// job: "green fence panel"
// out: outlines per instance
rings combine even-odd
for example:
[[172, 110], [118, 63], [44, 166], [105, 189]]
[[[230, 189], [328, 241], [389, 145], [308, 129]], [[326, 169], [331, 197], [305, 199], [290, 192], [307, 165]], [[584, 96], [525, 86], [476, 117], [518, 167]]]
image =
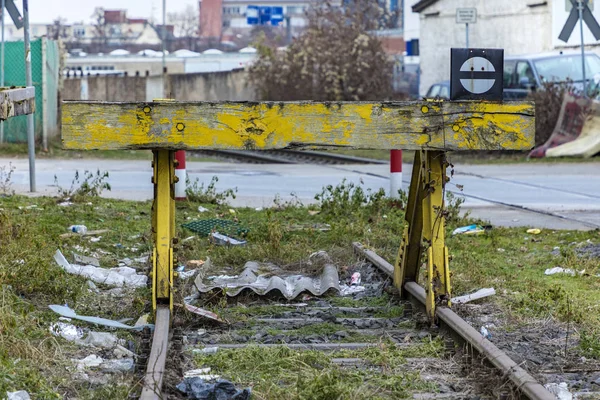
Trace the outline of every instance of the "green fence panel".
[[[60, 74], [59, 67], [60, 52], [57, 42], [41, 38], [31, 41], [31, 57], [32, 79], [36, 92], [36, 111], [34, 115], [35, 136], [37, 141], [41, 140], [45, 128], [48, 136], [56, 134], [58, 123], [58, 90]], [[24, 86], [26, 83], [24, 49], [24, 41], [15, 41], [13, 42], [5, 42], [5, 86]], [[27, 142], [27, 116], [18, 116], [4, 122], [4, 141], [9, 142]], [[42, 40], [46, 40], [45, 51], [45, 61], [42, 56], [43, 47]], [[44, 108], [44, 91], [47, 105]], [[44, 67], [46, 73], [42, 74]], [[41, 65], [44, 60], [46, 65]]]

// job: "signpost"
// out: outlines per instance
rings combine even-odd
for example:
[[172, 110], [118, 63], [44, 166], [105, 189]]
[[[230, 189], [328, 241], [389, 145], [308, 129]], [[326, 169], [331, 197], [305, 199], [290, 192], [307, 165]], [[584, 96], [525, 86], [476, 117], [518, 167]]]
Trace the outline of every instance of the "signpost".
[[594, 17], [590, 9], [590, 0], [568, 0], [571, 4], [570, 13], [564, 26], [559, 36], [559, 39], [567, 43], [571, 35], [578, 20], [580, 23], [581, 49], [582, 75], [583, 83], [583, 93], [584, 97], [587, 97], [587, 85], [585, 67], [584, 37], [583, 34], [583, 22], [587, 25], [596, 40], [600, 40], [600, 26]]
[[451, 52], [450, 100], [486, 100], [501, 101], [503, 97], [503, 49], [459, 49], [453, 48]]
[[456, 8], [456, 24], [465, 24], [466, 28], [466, 48], [469, 48], [469, 23], [476, 23], [477, 15], [477, 8]]
[[265, 25], [280, 26], [282, 23], [284, 18], [283, 11], [283, 7], [258, 6], [252, 5], [248, 5], [246, 11], [247, 25]]

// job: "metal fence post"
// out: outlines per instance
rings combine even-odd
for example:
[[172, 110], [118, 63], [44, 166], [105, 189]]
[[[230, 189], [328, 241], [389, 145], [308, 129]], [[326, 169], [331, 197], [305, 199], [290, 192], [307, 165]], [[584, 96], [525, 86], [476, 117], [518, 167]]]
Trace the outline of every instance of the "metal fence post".
[[[5, 27], [4, 23], [5, 5], [5, 0], [1, 0], [1, 31], [0, 54], [0, 87], [4, 87], [4, 64], [5, 52], [4, 39]], [[0, 144], [4, 142], [4, 122], [0, 120]]]
[[[35, 171], [35, 145], [34, 122], [34, 115], [30, 113], [27, 117], [27, 135], [29, 162], [30, 184], [30, 192], [36, 192]], [[24, 46], [26, 73], [26, 86], [30, 87], [33, 86], [32, 80], [31, 61], [31, 51], [30, 40], [29, 23], [28, 0], [23, 0], [24, 38]]]

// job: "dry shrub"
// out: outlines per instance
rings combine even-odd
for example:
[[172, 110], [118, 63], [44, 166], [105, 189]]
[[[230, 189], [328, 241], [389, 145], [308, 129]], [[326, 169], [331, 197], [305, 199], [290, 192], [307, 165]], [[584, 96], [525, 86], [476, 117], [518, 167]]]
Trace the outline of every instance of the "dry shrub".
[[259, 98], [263, 100], [281, 101], [302, 100], [337, 101], [383, 100], [392, 97], [392, 64], [385, 53], [379, 40], [369, 32], [389, 25], [394, 16], [376, 2], [369, 0], [355, 0], [342, 8], [334, 7], [327, 3], [309, 10], [307, 29], [283, 52], [262, 43], [258, 43], [259, 57], [250, 70], [250, 80], [258, 89]]

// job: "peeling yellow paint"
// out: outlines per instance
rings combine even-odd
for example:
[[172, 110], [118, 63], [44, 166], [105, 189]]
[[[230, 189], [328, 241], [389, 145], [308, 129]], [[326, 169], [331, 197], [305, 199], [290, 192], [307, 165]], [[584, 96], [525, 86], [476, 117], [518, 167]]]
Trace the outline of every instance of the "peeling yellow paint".
[[339, 146], [370, 149], [387, 149], [391, 148], [414, 149], [429, 148], [453, 150], [498, 149], [524, 150], [533, 147], [534, 130], [533, 103], [432, 102], [424, 106], [422, 102], [382, 103], [230, 103], [187, 103], [169, 102], [147, 105], [105, 103], [65, 102], [63, 110], [63, 143], [66, 148], [77, 149], [159, 148], [182, 149], [282, 148], [290, 146], [318, 147]]

